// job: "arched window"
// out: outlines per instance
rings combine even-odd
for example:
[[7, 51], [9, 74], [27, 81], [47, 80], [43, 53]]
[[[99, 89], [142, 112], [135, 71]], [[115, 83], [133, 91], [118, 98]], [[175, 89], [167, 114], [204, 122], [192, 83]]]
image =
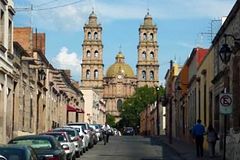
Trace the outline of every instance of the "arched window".
[[91, 57], [91, 54], [89, 50], [87, 52], [87, 57]]
[[98, 52], [97, 49], [94, 53], [94, 57], [98, 57]]
[[145, 32], [143, 35], [143, 40], [147, 40], [147, 34]]
[[142, 59], [146, 59], [146, 53], [145, 50], [142, 54]]
[[98, 79], [98, 70], [95, 70], [94, 73], [94, 79]]
[[154, 71], [150, 71], [150, 80], [154, 80]]
[[146, 80], [146, 71], [142, 71], [142, 79], [145, 80]]
[[151, 52], [150, 55], [150, 59], [154, 59], [154, 52]]
[[86, 79], [90, 79], [90, 70], [87, 70], [86, 73]]
[[97, 40], [98, 38], [98, 33], [96, 31], [94, 34], [94, 39]]
[[91, 37], [91, 32], [88, 32], [88, 38], [90, 41]]
[[150, 40], [153, 40], [154, 36], [153, 37], [153, 33], [150, 33], [150, 38], [149, 36]]
[[122, 105], [123, 103], [121, 99], [118, 99], [117, 102], [117, 109], [120, 113], [122, 110]]

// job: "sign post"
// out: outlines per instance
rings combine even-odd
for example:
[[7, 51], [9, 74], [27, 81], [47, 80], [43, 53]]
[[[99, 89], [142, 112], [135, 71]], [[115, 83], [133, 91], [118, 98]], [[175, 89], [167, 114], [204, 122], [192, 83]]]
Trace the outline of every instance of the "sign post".
[[232, 94], [224, 93], [225, 94], [220, 94], [220, 100], [219, 98], [220, 108], [220, 113], [225, 115], [226, 114], [231, 114], [232, 112], [232, 105], [233, 101], [232, 98]]

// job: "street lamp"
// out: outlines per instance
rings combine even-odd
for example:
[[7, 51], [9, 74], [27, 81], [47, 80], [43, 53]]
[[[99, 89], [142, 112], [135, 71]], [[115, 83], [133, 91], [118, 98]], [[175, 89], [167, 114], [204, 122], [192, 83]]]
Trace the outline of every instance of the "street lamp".
[[[222, 46], [219, 51], [219, 55], [221, 60], [225, 65], [224, 72], [225, 72], [224, 75], [224, 93], [227, 93], [227, 89], [228, 85], [227, 78], [228, 80], [227, 71], [227, 66], [229, 61], [230, 61], [232, 53], [234, 53], [232, 49], [228, 46], [227, 41], [227, 37], [231, 37], [234, 41], [235, 46], [239, 46], [240, 43], [237, 41], [240, 41], [240, 39], [235, 38], [233, 35], [229, 34], [224, 34], [224, 38], [225, 42]], [[227, 114], [224, 114], [224, 140], [223, 144], [224, 149], [223, 154], [223, 160], [225, 160], [226, 152], [226, 132], [227, 118]]]
[[159, 92], [160, 88], [158, 87], [156, 87], [157, 97], [156, 105], [157, 111], [157, 136], [161, 135], [160, 134], [160, 126], [159, 113]]

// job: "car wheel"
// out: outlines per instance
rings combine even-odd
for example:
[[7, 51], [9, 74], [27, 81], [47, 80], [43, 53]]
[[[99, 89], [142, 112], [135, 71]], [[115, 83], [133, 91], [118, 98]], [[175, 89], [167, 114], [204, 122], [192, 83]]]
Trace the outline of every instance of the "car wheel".
[[79, 158], [81, 154], [81, 151], [78, 151], [76, 154], [76, 158]]

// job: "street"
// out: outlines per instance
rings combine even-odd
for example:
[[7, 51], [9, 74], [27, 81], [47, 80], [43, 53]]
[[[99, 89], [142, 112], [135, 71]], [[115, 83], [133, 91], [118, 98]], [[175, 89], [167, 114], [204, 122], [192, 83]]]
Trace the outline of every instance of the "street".
[[174, 150], [170, 148], [166, 145], [150, 138], [146, 138], [141, 136], [120, 136], [122, 137], [111, 136], [110, 138], [110, 142], [105, 146], [104, 147], [103, 142], [100, 142], [91, 149], [80, 158], [82, 160], [179, 160], [181, 159]]

